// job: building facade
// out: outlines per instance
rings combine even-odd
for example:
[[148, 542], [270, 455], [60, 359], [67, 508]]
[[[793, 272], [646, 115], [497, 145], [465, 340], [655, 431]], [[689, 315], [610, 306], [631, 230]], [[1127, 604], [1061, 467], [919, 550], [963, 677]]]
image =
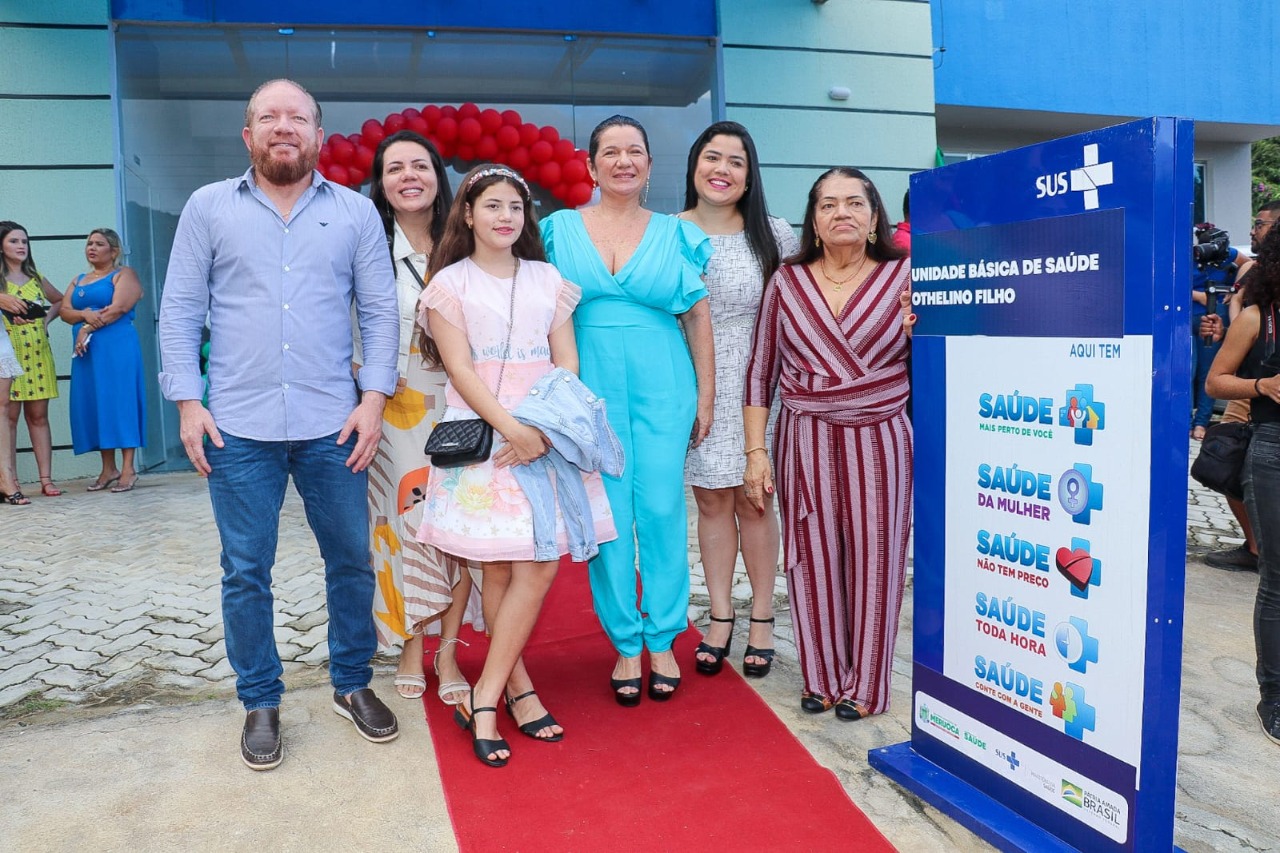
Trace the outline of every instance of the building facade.
[[[873, 176], [895, 220], [911, 173], [934, 165], [939, 151], [948, 159], [977, 156], [1142, 115], [1185, 115], [1197, 119], [1197, 167], [1203, 216], [1228, 228], [1238, 244], [1248, 230], [1249, 141], [1280, 133], [1280, 94], [1259, 84], [1261, 51], [1236, 45], [1276, 43], [1280, 7], [1233, 3], [1207, 14], [1201, 3], [1117, 4], [1093, 0], [826, 0], [626, 0], [608, 5], [591, 0], [475, 0], [383, 0], [365, 4], [324, 0], [65, 0], [54, 3], [0, 0], [0, 35], [7, 61], [0, 91], [8, 132], [0, 137], [0, 216], [27, 226], [38, 266], [60, 288], [85, 267], [82, 250], [88, 230], [105, 225], [119, 229], [146, 291], [136, 316], [149, 376], [159, 371], [155, 324], [171, 238], [181, 208], [196, 186], [243, 172], [248, 159], [239, 135], [246, 97], [264, 79], [295, 77], [318, 97], [328, 135], [359, 133], [362, 123], [413, 107], [468, 103], [519, 113], [585, 149], [591, 127], [613, 112], [634, 115], [648, 127], [655, 161], [649, 207], [665, 213], [681, 208], [687, 147], [706, 124], [724, 117], [745, 123], [756, 138], [772, 212], [798, 225], [812, 179], [831, 164], [855, 165]], [[96, 454], [72, 457], [66, 405], [71, 345], [68, 326], [50, 327], [62, 392], [50, 409], [58, 479], [96, 473]], [[139, 460], [145, 468], [185, 466], [174, 410], [152, 382], [148, 392], [149, 435]], [[19, 475], [25, 482], [36, 478], [25, 430], [19, 426]], [[544, 215], [561, 203], [541, 198]], [[469, 164], [453, 161], [455, 180]]]

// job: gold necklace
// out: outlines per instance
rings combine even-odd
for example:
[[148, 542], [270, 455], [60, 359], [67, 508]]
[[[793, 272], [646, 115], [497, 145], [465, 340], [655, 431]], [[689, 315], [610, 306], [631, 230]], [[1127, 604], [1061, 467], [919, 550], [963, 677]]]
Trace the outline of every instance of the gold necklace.
[[849, 277], [843, 280], [837, 280], [831, 277], [827, 272], [825, 265], [825, 255], [821, 255], [819, 258], [820, 269], [823, 275], [833, 286], [836, 293], [840, 293], [843, 286], [858, 276], [861, 272], [869, 257], [865, 255], [859, 265]]

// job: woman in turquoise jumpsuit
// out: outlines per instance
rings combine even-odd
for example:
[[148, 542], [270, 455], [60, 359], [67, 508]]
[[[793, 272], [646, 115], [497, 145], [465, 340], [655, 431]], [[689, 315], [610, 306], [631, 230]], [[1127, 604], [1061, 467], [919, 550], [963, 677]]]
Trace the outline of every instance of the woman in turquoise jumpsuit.
[[[679, 669], [671, 650], [675, 637], [687, 627], [689, 584], [687, 521], [683, 477], [684, 458], [691, 441], [697, 445], [709, 430], [714, 398], [714, 355], [707, 294], [700, 277], [713, 251], [706, 234], [689, 222], [643, 209], [651, 162], [646, 133], [636, 120], [615, 115], [594, 128], [589, 145], [589, 168], [600, 189], [600, 204], [580, 211], [562, 210], [541, 223], [548, 258], [566, 279], [582, 287], [582, 299], [574, 315], [583, 382], [606, 399], [609, 422], [623, 444], [627, 463], [621, 477], [604, 479], [620, 538], [602, 545], [589, 570], [595, 610], [619, 657], [610, 682], [619, 704], [635, 706], [641, 699], [641, 651], [650, 652], [649, 697], [660, 702], [671, 698], [680, 682]], [[637, 544], [641, 593], [636, 594]]]

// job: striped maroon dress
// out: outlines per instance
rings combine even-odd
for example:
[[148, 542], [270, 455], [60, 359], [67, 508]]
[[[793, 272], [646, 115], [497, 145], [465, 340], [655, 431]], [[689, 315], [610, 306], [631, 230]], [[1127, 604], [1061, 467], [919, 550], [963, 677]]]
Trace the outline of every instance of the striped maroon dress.
[[776, 387], [783, 401], [774, 445], [775, 475], [780, 498], [790, 605], [806, 691], [834, 700], [851, 699], [872, 715], [887, 710], [892, 663], [904, 582], [912, 493], [912, 429], [904, 411], [909, 391], [907, 364], [909, 340], [902, 328], [899, 297], [910, 281], [907, 260], [881, 262], [835, 317], [808, 269], [801, 265], [783, 265], [770, 281], [755, 328], [754, 347], [747, 374], [744, 405], [769, 407]]

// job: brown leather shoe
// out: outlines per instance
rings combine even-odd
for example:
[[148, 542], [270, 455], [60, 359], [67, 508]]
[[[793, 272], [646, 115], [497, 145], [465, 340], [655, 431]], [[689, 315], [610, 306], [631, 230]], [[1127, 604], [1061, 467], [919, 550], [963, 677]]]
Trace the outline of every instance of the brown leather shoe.
[[371, 688], [363, 688], [344, 697], [335, 691], [333, 698], [333, 710], [338, 714], [352, 721], [360, 735], [371, 742], [385, 742], [395, 739], [398, 735], [398, 722], [393, 712], [376, 696]]
[[278, 708], [273, 707], [252, 710], [247, 713], [242, 734], [241, 751], [242, 760], [251, 770], [262, 771], [273, 769], [281, 763], [283, 753], [280, 733]]

